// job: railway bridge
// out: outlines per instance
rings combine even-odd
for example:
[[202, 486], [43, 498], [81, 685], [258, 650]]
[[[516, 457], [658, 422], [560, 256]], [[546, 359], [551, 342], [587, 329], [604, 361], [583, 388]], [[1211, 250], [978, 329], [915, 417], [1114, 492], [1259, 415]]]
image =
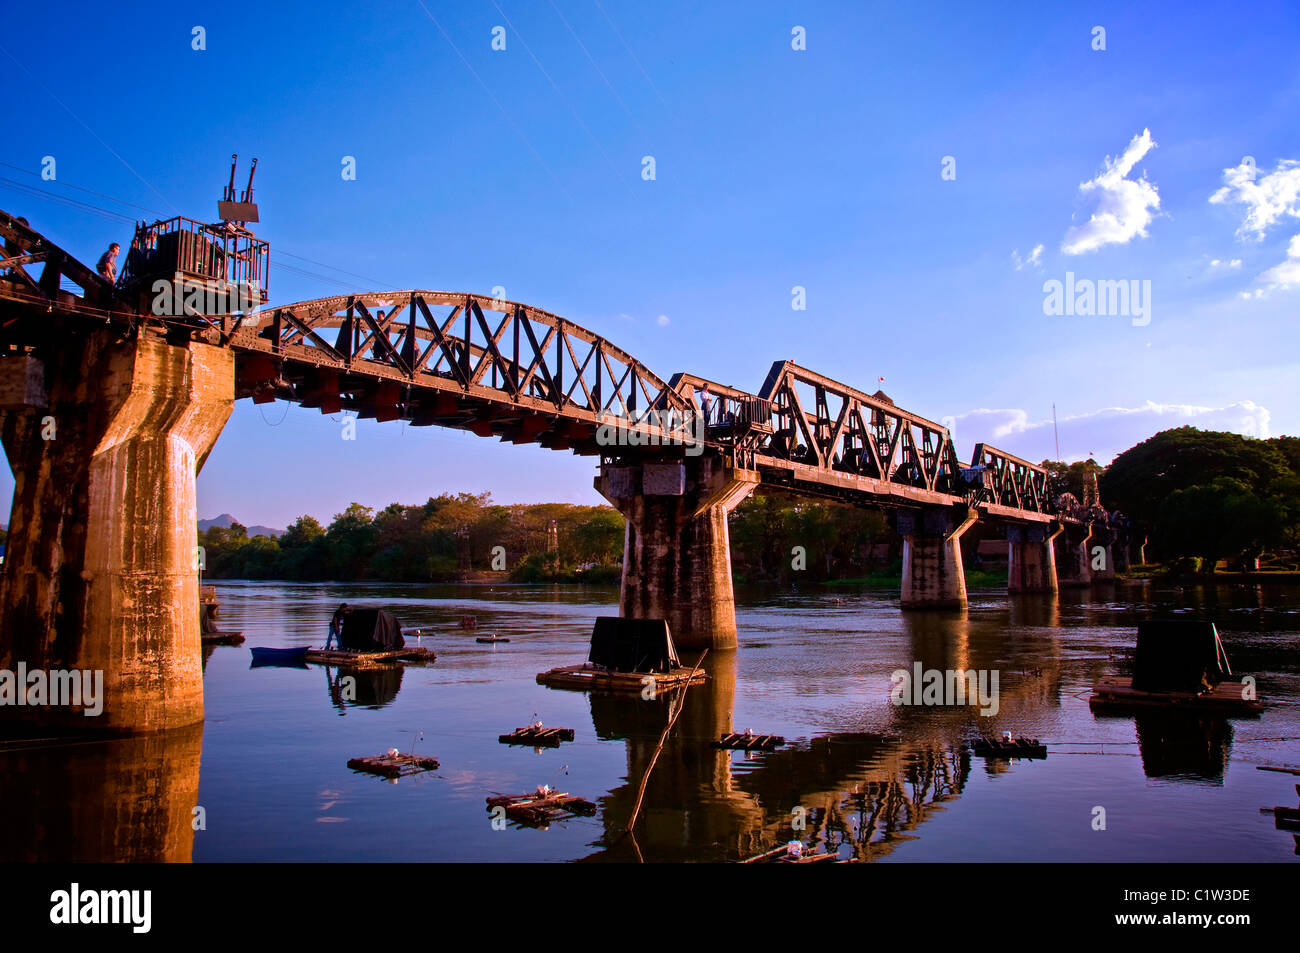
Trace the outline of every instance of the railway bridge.
[[[728, 541], [728, 514], [758, 487], [886, 509], [904, 540], [903, 608], [961, 607], [966, 604], [960, 540], [974, 524], [1005, 524], [1010, 546], [1010, 590], [1048, 592], [1088, 580], [1095, 521], [1054, 501], [1045, 469], [981, 443], [963, 464], [946, 427], [788, 361], [777, 361], [753, 393], [680, 372], [666, 381], [613, 343], [559, 316], [525, 304], [470, 293], [422, 290], [371, 292], [266, 306], [269, 249], [238, 221], [205, 224], [180, 217], [138, 227], [119, 279], [111, 283], [22, 220], [0, 211], [0, 434], [16, 484], [0, 593], [0, 668], [103, 669], [108, 701], [101, 723], [122, 731], [176, 727], [202, 720], [194, 481], [238, 399], [292, 401], [328, 414], [350, 409], [363, 418], [447, 428], [599, 458], [595, 487], [627, 518], [620, 612], [629, 617], [666, 619], [683, 647], [733, 648], [737, 642]], [[222, 219], [245, 215], [251, 206], [225, 204]]]

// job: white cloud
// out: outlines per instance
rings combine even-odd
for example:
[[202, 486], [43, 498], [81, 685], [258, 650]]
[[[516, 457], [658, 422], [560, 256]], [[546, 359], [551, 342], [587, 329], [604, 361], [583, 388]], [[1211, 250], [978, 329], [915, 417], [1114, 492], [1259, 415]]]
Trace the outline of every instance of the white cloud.
[[657, 324], [661, 327], [667, 326], [670, 322], [670, 319], [665, 314], [660, 314], [657, 319]]
[[1288, 248], [1286, 260], [1262, 273], [1258, 278], [1263, 287], [1255, 290], [1265, 292], [1277, 290], [1285, 290], [1293, 286], [1300, 285], [1300, 233], [1291, 238]]
[[[1205, 430], [1227, 431], [1268, 438], [1271, 415], [1267, 409], [1247, 399], [1217, 408], [1179, 404], [1163, 404], [1151, 401], [1134, 408], [1112, 407], [1058, 418], [1058, 426], [1062, 458], [1066, 460], [1084, 459], [1090, 456], [1106, 464], [1119, 453], [1160, 431], [1186, 425]], [[968, 454], [975, 443], [983, 441], [1005, 451], [1036, 462], [1056, 456], [1052, 417], [1034, 420], [1023, 409], [976, 409], [957, 417], [954, 429], [957, 434], [959, 455]]]
[[1219, 259], [1212, 259], [1209, 264], [1211, 271], [1228, 270], [1238, 270], [1242, 265], [1242, 259], [1223, 260]]
[[1212, 194], [1209, 200], [1213, 204], [1235, 203], [1244, 204], [1247, 208], [1246, 215], [1236, 232], [1239, 238], [1262, 240], [1268, 228], [1281, 220], [1283, 216], [1300, 217], [1300, 160], [1280, 160], [1276, 170], [1259, 178], [1253, 161], [1244, 161], [1236, 167], [1223, 170], [1225, 185]]
[[1038, 244], [1033, 248], [1031, 252], [1026, 258], [1022, 259], [1017, 249], [1012, 251], [1011, 256], [1016, 271], [1020, 271], [1027, 265], [1032, 265], [1036, 267], [1041, 267], [1042, 259], [1042, 255], [1044, 248], [1043, 244]]
[[1093, 251], [1108, 244], [1124, 244], [1137, 236], [1146, 237], [1146, 229], [1161, 202], [1156, 188], [1144, 178], [1132, 180], [1127, 177], [1134, 167], [1155, 145], [1148, 128], [1141, 133], [1134, 138], [1119, 158], [1106, 157], [1104, 170], [1093, 179], [1080, 184], [1080, 196], [1096, 193], [1096, 210], [1086, 224], [1069, 228], [1063, 241], [1062, 250], [1065, 254], [1075, 255]]

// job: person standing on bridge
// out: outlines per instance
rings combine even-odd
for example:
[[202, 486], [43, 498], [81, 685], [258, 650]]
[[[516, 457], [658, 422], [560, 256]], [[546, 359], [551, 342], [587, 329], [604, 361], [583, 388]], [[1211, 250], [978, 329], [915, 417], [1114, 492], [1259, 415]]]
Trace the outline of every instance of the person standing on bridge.
[[116, 261], [121, 246], [117, 243], [112, 243], [98, 262], [97, 270], [101, 277], [113, 284], [116, 280]]
[[700, 391], [699, 399], [700, 403], [703, 423], [707, 426], [709, 421], [710, 403], [707, 386], [703, 386]]

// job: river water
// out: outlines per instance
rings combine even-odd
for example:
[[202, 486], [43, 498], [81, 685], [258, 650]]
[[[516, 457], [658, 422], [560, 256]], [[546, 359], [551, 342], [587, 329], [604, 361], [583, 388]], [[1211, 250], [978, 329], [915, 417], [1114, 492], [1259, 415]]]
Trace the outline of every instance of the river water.
[[[1151, 582], [1061, 594], [1060, 600], [975, 590], [965, 613], [902, 613], [895, 592], [737, 593], [741, 649], [707, 656], [708, 683], [653, 700], [552, 689], [536, 684], [536, 673], [585, 659], [594, 617], [617, 613], [617, 590], [591, 587], [317, 585], [218, 582], [222, 628], [243, 630], [245, 646], [205, 649], [206, 724], [197, 730], [116, 741], [0, 748], [1, 859], [260, 861], [732, 861], [795, 839], [867, 861], [1294, 861], [1293, 842], [1260, 807], [1295, 804], [1295, 776], [1255, 768], [1300, 763], [1300, 590], [1248, 586], [1177, 588]], [[1086, 700], [1098, 676], [1125, 673], [1138, 619], [1179, 615], [1216, 621], [1236, 674], [1253, 674], [1269, 707], [1260, 719], [1095, 717]], [[438, 662], [356, 674], [354, 701], [334, 667], [250, 668], [250, 646], [320, 645], [333, 608], [341, 601], [387, 607], [407, 626], [428, 626]], [[892, 673], [923, 667], [998, 672], [998, 712], [983, 716], [977, 706], [897, 706], [891, 702]], [[484, 801], [492, 793], [522, 793], [544, 783], [596, 802], [597, 815], [554, 822], [546, 830], [494, 823]], [[391, 748], [436, 757], [438, 770], [393, 781], [351, 771], [347, 761]], [[1046, 760], [988, 761], [965, 750], [968, 739], [1007, 730], [1049, 743]], [[546, 750], [501, 745], [497, 737], [534, 720], [575, 729], [576, 741]], [[726, 731], [784, 735], [787, 745], [764, 755], [717, 751], [708, 742]], [[635, 835], [622, 836], [647, 767], [673, 709], [684, 706], [647, 782]], [[510, 637], [509, 644], [478, 644], [484, 632]], [[477, 629], [459, 628], [464, 615], [476, 616]]]

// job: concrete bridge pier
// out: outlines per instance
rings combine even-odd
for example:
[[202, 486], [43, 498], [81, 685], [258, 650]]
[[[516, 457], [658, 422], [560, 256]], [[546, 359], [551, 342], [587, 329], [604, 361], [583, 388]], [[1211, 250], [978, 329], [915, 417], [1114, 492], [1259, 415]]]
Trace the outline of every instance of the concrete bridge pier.
[[66, 336], [44, 353], [0, 357], [0, 435], [16, 484], [5, 560], [0, 579], [0, 670], [81, 671], [102, 672], [102, 714], [88, 718], [82, 707], [0, 706], [0, 728], [126, 733], [170, 729], [201, 722], [204, 715], [197, 584], [195, 478], [231, 412], [234, 399], [234, 357], [232, 351], [197, 343], [174, 344], [144, 332], [134, 341], [108, 330]]
[[1063, 532], [1063, 525], [1055, 523], [1054, 528], [1044, 524], [1031, 524], [1027, 525], [1011, 524], [1007, 526], [1008, 552], [1008, 593], [1054, 593], [1060, 591], [1055, 556], [1054, 539]]
[[1059, 536], [1056, 554], [1059, 585], [1063, 587], [1076, 588], [1089, 586], [1092, 582], [1093, 576], [1091, 566], [1091, 542], [1093, 538], [1093, 529], [1090, 524], [1083, 526], [1072, 526]]
[[903, 569], [901, 599], [901, 608], [965, 608], [968, 604], [960, 542], [962, 535], [976, 522], [978, 515], [974, 510], [958, 506], [951, 510], [935, 507], [916, 512], [900, 511], [896, 518], [897, 531], [903, 538]]
[[594, 486], [627, 520], [619, 615], [629, 618], [666, 618], [675, 642], [685, 649], [733, 649], [738, 646], [729, 547], [728, 514], [758, 486], [758, 474], [728, 466], [720, 457], [707, 455], [670, 462], [616, 462], [603, 464]]
[[[1098, 534], [1094, 534], [1092, 538], [1087, 545], [1088, 549], [1089, 568], [1092, 575], [1092, 582], [1114, 581], [1116, 570], [1117, 549], [1122, 548], [1116, 546], [1116, 535], [1112, 530], [1104, 529]], [[1099, 555], [1094, 552], [1099, 546], [1102, 551], [1100, 561], [1095, 560], [1094, 556]]]

